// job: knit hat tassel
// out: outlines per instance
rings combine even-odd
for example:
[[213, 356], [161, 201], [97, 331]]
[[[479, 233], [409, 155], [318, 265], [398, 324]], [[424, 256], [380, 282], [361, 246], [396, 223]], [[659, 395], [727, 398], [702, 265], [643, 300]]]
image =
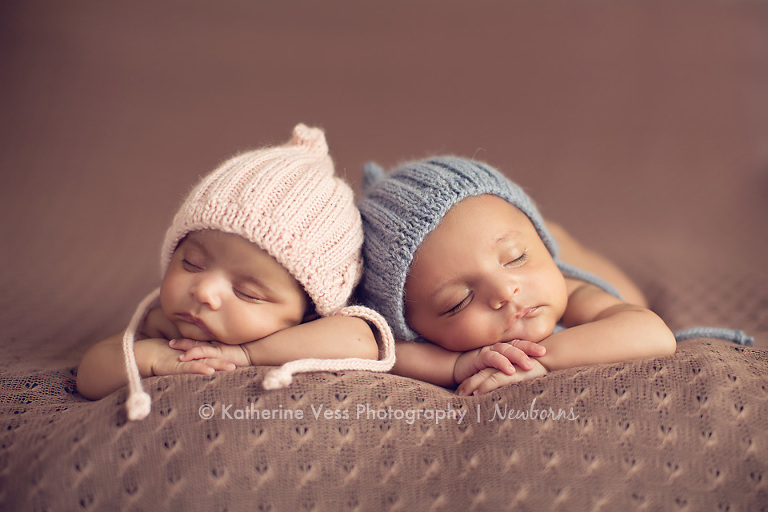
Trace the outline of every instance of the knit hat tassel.
[[677, 342], [697, 338], [710, 338], [721, 339], [732, 342], [739, 345], [746, 346], [752, 346], [754, 343], [754, 338], [748, 335], [743, 331], [734, 329], [710, 327], [695, 327], [693, 328], [676, 331], [674, 335]]
[[357, 358], [333, 359], [321, 359], [309, 358], [292, 361], [284, 364], [280, 367], [269, 371], [263, 381], [263, 387], [268, 390], [284, 388], [291, 384], [293, 374], [320, 371], [363, 370], [381, 372], [387, 372], [393, 367], [395, 360], [395, 341], [390, 329], [382, 316], [373, 310], [363, 306], [347, 306], [338, 311], [335, 315], [358, 317], [370, 322], [378, 331], [381, 337], [381, 358], [375, 361], [367, 359]]
[[149, 394], [142, 389], [141, 378], [134, 350], [135, 337], [141, 324], [149, 311], [159, 299], [160, 291], [159, 287], [143, 299], [138, 306], [124, 334], [122, 344], [124, 356], [125, 367], [128, 378], [129, 393], [126, 404], [128, 419], [132, 421], [144, 419], [149, 413], [151, 409], [151, 399]]

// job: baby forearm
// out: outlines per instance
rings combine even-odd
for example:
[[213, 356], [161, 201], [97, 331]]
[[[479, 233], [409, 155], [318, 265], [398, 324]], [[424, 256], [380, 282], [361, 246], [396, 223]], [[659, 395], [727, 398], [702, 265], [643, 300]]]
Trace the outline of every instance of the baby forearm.
[[547, 349], [547, 354], [537, 359], [549, 370], [554, 370], [594, 364], [611, 363], [670, 355], [675, 352], [676, 344], [673, 334], [662, 320], [651, 311], [643, 308], [623, 304], [608, 311], [595, 321], [576, 326], [551, 335], [540, 343]]
[[85, 353], [77, 370], [77, 388], [79, 393], [86, 398], [94, 400], [102, 398], [119, 389], [127, 384], [127, 377], [121, 343], [123, 334], [119, 333], [96, 344]]
[[252, 365], [281, 365], [287, 362], [304, 358], [332, 359], [351, 358], [378, 359], [378, 346], [371, 327], [363, 320], [357, 317], [333, 316], [318, 319], [279, 331], [260, 340], [244, 344], [244, 348]]
[[454, 372], [457, 361], [461, 353], [449, 351], [431, 343], [407, 342], [396, 342], [396, 361], [391, 371], [398, 375], [413, 378], [445, 387], [455, 387]]

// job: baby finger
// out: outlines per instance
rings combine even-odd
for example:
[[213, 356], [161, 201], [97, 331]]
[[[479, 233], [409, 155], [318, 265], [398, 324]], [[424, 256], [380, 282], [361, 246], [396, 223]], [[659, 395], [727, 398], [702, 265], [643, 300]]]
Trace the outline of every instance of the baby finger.
[[481, 363], [486, 367], [496, 368], [509, 375], [514, 374], [516, 370], [514, 365], [508, 357], [497, 351], [488, 351], [480, 353]]
[[500, 343], [494, 346], [494, 351], [504, 356], [511, 363], [519, 366], [524, 370], [529, 370], [533, 368], [533, 364], [526, 353], [518, 347], [505, 343]]

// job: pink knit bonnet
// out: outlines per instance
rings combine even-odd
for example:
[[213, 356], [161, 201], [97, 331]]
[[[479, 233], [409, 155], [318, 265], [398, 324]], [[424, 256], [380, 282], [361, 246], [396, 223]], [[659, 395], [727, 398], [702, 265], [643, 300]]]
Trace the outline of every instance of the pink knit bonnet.
[[[381, 315], [364, 306], [347, 306], [348, 301], [361, 276], [363, 231], [360, 215], [354, 203], [353, 191], [343, 180], [335, 176], [334, 168], [322, 130], [299, 124], [293, 129], [293, 137], [287, 144], [243, 153], [228, 160], [198, 183], [177, 212], [162, 244], [161, 265], [164, 275], [177, 244], [190, 232], [205, 229], [214, 229], [239, 235], [265, 250], [293, 275], [313, 301], [316, 312], [322, 316], [342, 315], [361, 317], [378, 328], [382, 342], [379, 361], [355, 358], [339, 359], [302, 359], [289, 362], [267, 373], [263, 385], [267, 390], [288, 386], [295, 372], [354, 370], [388, 371], [394, 363], [394, 341], [390, 329]], [[123, 347], [129, 380], [128, 415], [130, 420], [143, 419], [150, 412], [150, 397], [142, 388], [133, 347], [137, 331], [149, 310], [158, 304], [159, 288], [149, 294], [139, 305], [124, 335]]]

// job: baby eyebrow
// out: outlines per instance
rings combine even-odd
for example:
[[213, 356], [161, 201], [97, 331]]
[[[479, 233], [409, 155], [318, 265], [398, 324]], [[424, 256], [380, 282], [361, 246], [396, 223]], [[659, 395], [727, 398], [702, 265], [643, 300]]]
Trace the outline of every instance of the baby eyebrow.
[[507, 232], [506, 232], [500, 236], [496, 239], [493, 245], [495, 246], [499, 245], [503, 243], [517, 241], [521, 237], [522, 233], [518, 230], [513, 229]]
[[438, 298], [447, 288], [459, 284], [462, 280], [457, 278], [451, 278], [439, 284], [435, 289], [434, 289], [430, 295], [434, 299]]
[[[275, 288], [271, 286], [266, 282], [258, 278], [246, 269], [235, 274], [234, 277], [238, 282], [254, 286], [271, 298], [276, 296]], [[203, 253], [206, 257], [210, 258], [210, 254], [207, 250], [204, 244], [203, 244], [194, 238], [194, 234], [190, 234], [181, 242], [192, 245]]]
[[[522, 232], [516, 229], [511, 229], [506, 231], [492, 241], [491, 247], [494, 248], [500, 245], [511, 242], [517, 242], [523, 234]], [[444, 282], [439, 284], [438, 285], [431, 294], [433, 300], [437, 300], [442, 293], [449, 287], [463, 285], [466, 281], [464, 276], [450, 278]]]
[[244, 274], [239, 277], [239, 279], [242, 283], [253, 286], [257, 288], [272, 298], [275, 294], [274, 289], [268, 284], [262, 280], [257, 279], [254, 275]]
[[[517, 242], [523, 235], [522, 231], [513, 228], [503, 232], [497, 237], [490, 239], [489, 249], [493, 249], [500, 245], [511, 242]], [[455, 286], [464, 286], [467, 281], [466, 276], [460, 276], [456, 277], [451, 277], [442, 283], [438, 283], [431, 293], [432, 300], [435, 301], [439, 300], [441, 294], [448, 288]]]
[[444, 309], [452, 307], [454, 304], [448, 305], [448, 303], [453, 301], [454, 292], [448, 292], [447, 290], [453, 287], [460, 287], [467, 290], [471, 288], [464, 277], [459, 277], [457, 278], [453, 278], [441, 284], [430, 294], [432, 306], [436, 309], [439, 309], [441, 314], [444, 313]]
[[192, 246], [196, 249], [202, 252], [205, 257], [211, 257], [205, 246], [193, 237], [193, 235], [187, 236], [179, 242], [178, 247], [179, 249], [183, 245], [188, 246]]

